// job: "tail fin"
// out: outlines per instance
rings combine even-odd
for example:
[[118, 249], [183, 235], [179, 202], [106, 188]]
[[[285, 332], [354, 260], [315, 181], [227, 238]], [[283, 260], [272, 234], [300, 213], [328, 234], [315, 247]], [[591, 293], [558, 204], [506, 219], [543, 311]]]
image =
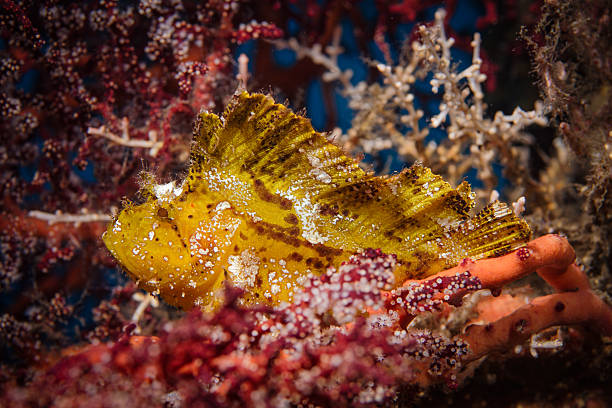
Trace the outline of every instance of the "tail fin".
[[514, 214], [513, 210], [504, 203], [495, 201], [480, 211], [477, 215], [461, 224], [457, 229], [457, 241], [470, 258], [477, 259], [499, 256], [518, 248], [525, 244], [530, 239], [530, 229], [526, 222]]

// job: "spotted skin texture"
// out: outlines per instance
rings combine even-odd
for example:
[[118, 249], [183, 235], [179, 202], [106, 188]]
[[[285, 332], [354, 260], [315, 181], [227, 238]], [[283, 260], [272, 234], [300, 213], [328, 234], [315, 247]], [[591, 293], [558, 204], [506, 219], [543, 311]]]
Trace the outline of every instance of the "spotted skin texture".
[[107, 247], [131, 277], [144, 289], [159, 294], [172, 305], [188, 309], [195, 305], [214, 307], [221, 301], [218, 295], [226, 279], [246, 290], [245, 301], [274, 304], [292, 300], [294, 290], [312, 273], [320, 274], [333, 265], [337, 266], [352, 254], [365, 248], [380, 248], [383, 252], [397, 255], [399, 265], [394, 271], [396, 286], [408, 278], [420, 278], [456, 265], [466, 257], [477, 259], [504, 254], [525, 244], [530, 236], [530, 228], [503, 203], [494, 202], [473, 217], [469, 215], [474, 199], [466, 181], [455, 189], [419, 163], [393, 176], [377, 177], [363, 171], [356, 162], [312, 128], [309, 121], [265, 95], [245, 93], [236, 96], [221, 117], [211, 113], [200, 113], [194, 132], [189, 173], [181, 183], [161, 185], [148, 181], [143, 189], [144, 204], [126, 206], [108, 228], [103, 238]]

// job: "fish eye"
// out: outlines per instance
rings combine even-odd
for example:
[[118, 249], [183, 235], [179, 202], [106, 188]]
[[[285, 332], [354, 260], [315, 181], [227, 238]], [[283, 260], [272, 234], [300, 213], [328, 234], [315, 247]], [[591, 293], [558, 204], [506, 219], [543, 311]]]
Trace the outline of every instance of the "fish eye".
[[157, 216], [161, 218], [167, 218], [168, 216], [168, 212], [166, 208], [160, 207], [157, 211]]

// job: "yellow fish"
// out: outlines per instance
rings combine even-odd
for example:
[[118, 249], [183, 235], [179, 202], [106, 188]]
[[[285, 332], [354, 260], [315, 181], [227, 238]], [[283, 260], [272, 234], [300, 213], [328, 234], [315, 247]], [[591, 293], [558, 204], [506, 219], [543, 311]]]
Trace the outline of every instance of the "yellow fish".
[[313, 129], [309, 121], [265, 95], [244, 93], [235, 97], [221, 117], [208, 112], [199, 114], [195, 129], [188, 176], [179, 184], [156, 185], [148, 180], [142, 190], [145, 202], [138, 205], [127, 205], [108, 227], [103, 239], [110, 252], [141, 288], [160, 295], [170, 304], [187, 309], [196, 305], [213, 307], [220, 302], [220, 289], [226, 279], [245, 290], [245, 301], [274, 304], [291, 300], [294, 291], [310, 273], [320, 274], [363, 248], [380, 248], [383, 252], [396, 254], [400, 265], [395, 271], [396, 285], [408, 278], [423, 277], [456, 265], [465, 257], [476, 259], [500, 255], [523, 245], [530, 238], [529, 226], [504, 204], [495, 201], [472, 218], [469, 213], [474, 201], [468, 184], [464, 182], [455, 189], [419, 163], [393, 176], [377, 177], [365, 172], [339, 148]]

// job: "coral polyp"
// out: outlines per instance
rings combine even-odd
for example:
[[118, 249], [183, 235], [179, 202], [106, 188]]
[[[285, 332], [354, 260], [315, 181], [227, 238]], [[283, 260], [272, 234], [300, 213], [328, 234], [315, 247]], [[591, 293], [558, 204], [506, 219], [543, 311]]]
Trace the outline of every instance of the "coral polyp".
[[399, 265], [395, 270], [395, 283], [427, 276], [456, 265], [464, 258], [478, 259], [501, 255], [519, 247], [529, 240], [530, 228], [505, 204], [495, 201], [474, 216], [469, 216], [475, 200], [466, 181], [455, 188], [418, 163], [396, 175], [381, 178], [368, 173], [323, 135], [314, 131], [309, 121], [265, 95], [244, 93], [235, 96], [222, 117], [206, 112], [199, 115], [194, 134], [189, 172], [182, 182], [157, 185], [147, 176], [142, 192], [145, 202], [139, 205], [128, 205], [109, 226], [103, 238], [106, 246], [129, 274], [146, 290], [160, 294], [171, 304], [185, 308], [195, 305], [218, 304], [224, 280], [246, 290], [245, 301], [277, 304], [282, 301], [292, 301], [293, 293], [311, 272], [318, 275], [348, 259], [354, 252], [371, 247], [397, 255]]

